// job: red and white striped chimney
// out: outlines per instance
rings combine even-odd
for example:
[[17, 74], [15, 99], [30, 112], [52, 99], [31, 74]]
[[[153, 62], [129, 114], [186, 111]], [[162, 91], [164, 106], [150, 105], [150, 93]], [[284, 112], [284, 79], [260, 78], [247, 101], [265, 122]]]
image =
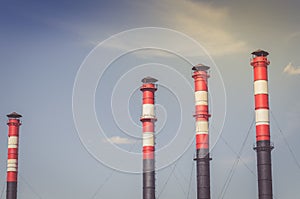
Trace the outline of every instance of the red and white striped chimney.
[[197, 199], [210, 199], [210, 168], [209, 161], [211, 160], [209, 156], [209, 118], [210, 116], [208, 106], [208, 87], [207, 82], [209, 75], [207, 71], [210, 67], [200, 64], [198, 64], [191, 69], [194, 71], [192, 77], [194, 78], [195, 96], [195, 114], [194, 116], [196, 120], [196, 156], [195, 160], [197, 165]]
[[154, 104], [155, 104], [155, 96], [154, 94], [157, 89], [155, 82], [157, 82], [157, 80], [151, 77], [146, 77], [142, 80], [143, 84], [140, 89], [143, 93], [143, 100], [142, 115], [140, 119], [142, 123], [143, 129], [143, 199], [155, 199], [155, 133], [154, 135], [155, 129], [155, 122], [156, 120]]
[[8, 150], [7, 171], [7, 188], [6, 193], [7, 191], [6, 198], [9, 199], [16, 199], [17, 197], [17, 188], [18, 168], [18, 154], [19, 134], [19, 127], [21, 124], [20, 120], [18, 119], [22, 117], [19, 113], [14, 112], [12, 113], [7, 115], [7, 116], [9, 120], [7, 124], [9, 126], [8, 135]]
[[267, 52], [262, 50], [258, 50], [252, 53], [253, 57], [251, 63], [253, 67], [254, 71], [254, 88], [255, 102], [256, 136], [256, 145], [255, 149], [257, 153], [257, 165], [258, 185], [259, 199], [272, 199], [272, 180], [271, 157], [271, 151], [273, 148], [270, 141], [269, 111], [268, 88], [268, 72], [267, 68], [270, 63], [267, 57], [270, 54]]

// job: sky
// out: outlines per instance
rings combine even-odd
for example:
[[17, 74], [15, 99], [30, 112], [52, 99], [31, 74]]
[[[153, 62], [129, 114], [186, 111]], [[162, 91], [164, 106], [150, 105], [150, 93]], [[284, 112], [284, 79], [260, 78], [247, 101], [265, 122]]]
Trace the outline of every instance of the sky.
[[300, 175], [300, 136], [298, 132], [300, 115], [300, 58], [298, 53], [300, 44], [299, 8], [300, 2], [296, 0], [281, 1], [195, 0], [164, 0], [140, 1], [136, 0], [110, 1], [10, 1], [2, 0], [0, 8], [0, 88], [2, 95], [0, 99], [0, 199], [5, 198], [6, 181], [7, 137], [6, 114], [15, 111], [23, 115], [20, 131], [18, 199], [70, 198], [74, 199], [117, 198], [142, 198], [141, 158], [142, 132], [139, 119], [141, 112], [141, 79], [148, 75], [158, 79], [158, 89], [156, 93], [156, 112], [158, 120], [156, 124], [156, 180], [156, 198], [196, 198], [194, 123], [193, 113], [194, 109], [192, 65], [202, 63], [210, 66], [209, 91], [211, 116], [210, 121], [211, 171], [211, 198], [257, 198], [256, 155], [253, 147], [255, 140], [253, 82], [253, 71], [250, 65], [251, 52], [258, 49], [269, 51], [269, 82], [271, 138], [275, 148], [272, 152], [273, 186], [274, 198], [292, 198], [299, 195]]

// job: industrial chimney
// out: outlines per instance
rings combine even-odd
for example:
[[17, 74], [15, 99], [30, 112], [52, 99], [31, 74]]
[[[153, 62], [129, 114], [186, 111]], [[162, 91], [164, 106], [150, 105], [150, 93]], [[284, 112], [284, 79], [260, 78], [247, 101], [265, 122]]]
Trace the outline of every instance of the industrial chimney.
[[210, 67], [200, 64], [198, 64], [191, 69], [194, 71], [192, 77], [194, 78], [195, 96], [195, 114], [194, 116], [196, 120], [196, 158], [193, 159], [196, 161], [197, 169], [197, 199], [210, 199], [210, 165], [209, 161], [211, 160], [209, 156], [209, 118], [210, 116], [208, 106], [208, 93], [207, 80], [209, 77], [208, 70]]
[[7, 124], [9, 126], [8, 135], [8, 150], [7, 171], [7, 191], [6, 198], [9, 199], [17, 199], [17, 187], [18, 167], [18, 155], [19, 131], [19, 127], [21, 124], [20, 120], [18, 119], [22, 117], [19, 113], [14, 112], [12, 113], [7, 115], [7, 116], [9, 120]]
[[142, 123], [143, 129], [143, 199], [155, 199], [155, 134], [154, 136], [156, 118], [154, 108], [155, 99], [154, 98], [154, 94], [157, 89], [155, 82], [157, 82], [157, 80], [151, 77], [145, 77], [142, 81], [143, 84], [140, 89], [143, 93], [143, 98], [142, 115], [140, 119]]
[[272, 199], [272, 181], [271, 158], [271, 151], [273, 147], [270, 142], [269, 112], [268, 93], [268, 76], [267, 67], [270, 63], [266, 57], [270, 54], [267, 52], [262, 50], [258, 50], [252, 53], [251, 66], [252, 64], [254, 71], [254, 88], [255, 102], [256, 136], [256, 145], [254, 148], [257, 153], [257, 167], [258, 185], [259, 199]]

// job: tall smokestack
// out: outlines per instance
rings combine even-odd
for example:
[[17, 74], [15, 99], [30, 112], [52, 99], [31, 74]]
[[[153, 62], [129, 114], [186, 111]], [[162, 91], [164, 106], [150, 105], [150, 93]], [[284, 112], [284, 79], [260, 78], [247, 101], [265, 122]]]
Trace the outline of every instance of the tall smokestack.
[[142, 115], [140, 119], [142, 123], [143, 129], [143, 199], [155, 199], [155, 136], [154, 136], [156, 116], [155, 117], [154, 105], [155, 101], [154, 94], [157, 89], [155, 82], [157, 82], [157, 80], [151, 77], [146, 77], [142, 80], [143, 84], [140, 89], [143, 93], [143, 100]]
[[268, 93], [268, 76], [267, 67], [270, 63], [267, 57], [270, 54], [267, 52], [262, 50], [258, 50], [252, 53], [253, 57], [251, 63], [254, 69], [254, 92], [255, 98], [256, 132], [256, 145], [254, 148], [257, 153], [257, 163], [258, 185], [259, 199], [272, 199], [272, 181], [271, 158], [271, 151], [273, 147], [270, 142], [269, 112]]
[[208, 94], [207, 79], [210, 77], [207, 71], [210, 67], [200, 64], [198, 64], [191, 69], [194, 71], [192, 77], [194, 78], [195, 94], [195, 114], [194, 116], [196, 120], [196, 157], [195, 159], [197, 167], [197, 199], [210, 199], [210, 166], [209, 161], [211, 160], [209, 156], [209, 119], [210, 115], [208, 112]]
[[7, 191], [6, 198], [9, 199], [17, 199], [17, 187], [18, 167], [18, 155], [19, 131], [19, 127], [21, 124], [19, 118], [23, 117], [19, 114], [15, 112], [14, 112], [12, 113], [7, 115], [7, 116], [9, 120], [7, 124], [9, 126], [8, 135], [8, 150], [7, 171]]

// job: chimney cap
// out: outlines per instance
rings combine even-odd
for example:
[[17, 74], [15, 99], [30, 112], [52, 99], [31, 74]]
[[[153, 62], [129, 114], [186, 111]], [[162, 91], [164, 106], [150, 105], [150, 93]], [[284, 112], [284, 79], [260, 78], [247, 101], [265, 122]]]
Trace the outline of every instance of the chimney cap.
[[154, 83], [158, 81], [158, 80], [152, 77], [148, 76], [142, 79], [143, 84], [144, 83]]
[[8, 118], [20, 118], [23, 116], [15, 112], [13, 112], [7, 115]]
[[259, 56], [264, 56], [265, 57], [269, 55], [270, 54], [266, 51], [259, 49], [251, 53], [252, 55]]
[[198, 64], [194, 66], [193, 66], [192, 70], [197, 71], [205, 71], [209, 69], [210, 69], [210, 67], [202, 64]]

